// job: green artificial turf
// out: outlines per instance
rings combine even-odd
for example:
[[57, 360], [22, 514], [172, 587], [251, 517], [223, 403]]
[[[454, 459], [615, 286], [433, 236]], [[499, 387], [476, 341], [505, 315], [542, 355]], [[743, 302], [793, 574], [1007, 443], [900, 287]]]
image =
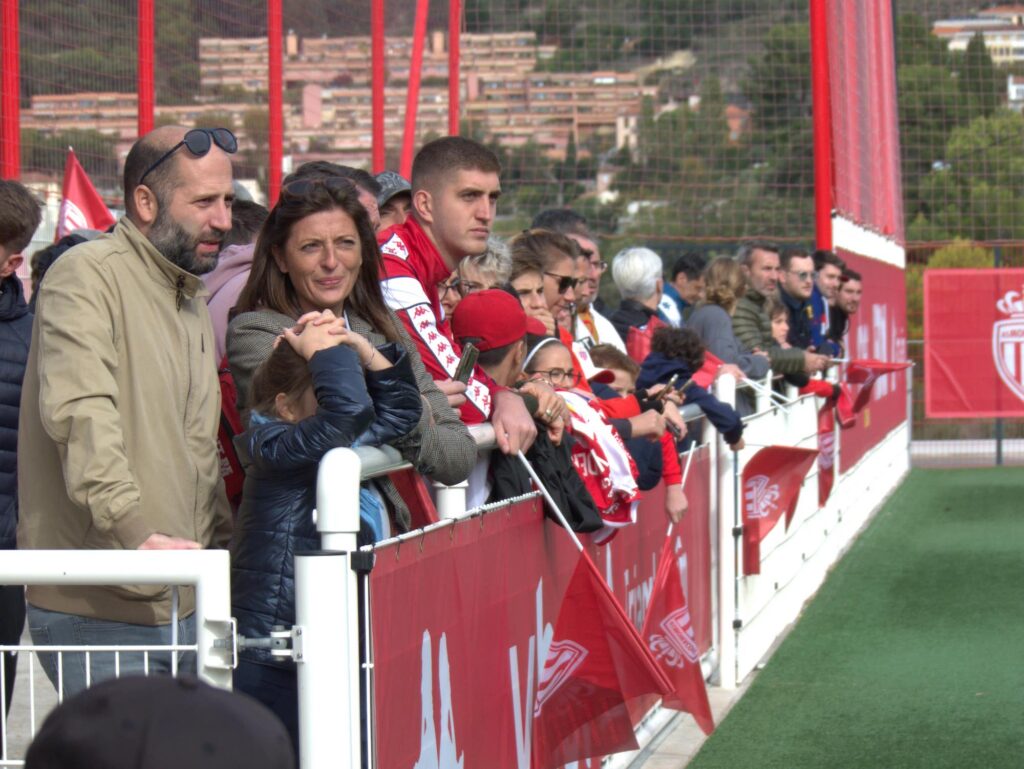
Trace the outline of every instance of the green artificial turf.
[[1024, 768], [1024, 470], [997, 468], [978, 470], [914, 470], [836, 568], [786, 640], [694, 760], [689, 769], [801, 769], [808, 767], [1006, 769]]

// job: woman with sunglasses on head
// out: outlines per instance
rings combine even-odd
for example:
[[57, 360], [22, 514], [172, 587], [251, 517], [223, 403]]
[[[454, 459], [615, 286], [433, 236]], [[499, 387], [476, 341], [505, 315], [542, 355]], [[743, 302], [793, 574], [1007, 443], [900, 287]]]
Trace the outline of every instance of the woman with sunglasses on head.
[[[423, 367], [417, 349], [384, 302], [379, 281], [381, 256], [368, 215], [351, 183], [335, 176], [290, 177], [258, 238], [250, 277], [240, 296], [228, 332], [227, 345], [229, 365], [239, 391], [239, 410], [245, 419], [253, 372], [268, 358], [282, 329], [298, 325], [307, 314], [329, 311], [343, 320], [355, 338], [368, 342], [364, 350], [390, 342], [398, 342], [407, 353], [423, 400], [423, 412], [415, 430], [393, 443], [418, 471], [448, 485], [466, 479], [476, 459], [476, 446], [464, 425]], [[406, 503], [388, 477], [378, 483], [387, 500], [394, 528], [403, 532], [413, 524]]]

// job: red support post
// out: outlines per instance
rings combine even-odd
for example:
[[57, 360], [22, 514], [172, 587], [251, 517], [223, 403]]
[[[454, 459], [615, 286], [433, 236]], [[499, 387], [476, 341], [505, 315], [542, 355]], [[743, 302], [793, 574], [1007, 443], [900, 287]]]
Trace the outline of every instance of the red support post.
[[384, 0], [371, 0], [371, 85], [372, 95], [372, 171], [377, 174], [385, 169], [385, 142], [384, 123], [385, 101], [385, 45]]
[[827, 0], [810, 0], [810, 31], [813, 119], [815, 219], [816, 243], [819, 249], [831, 249], [833, 244], [832, 234], [833, 182], [832, 164], [833, 159], [827, 27]]
[[154, 129], [155, 94], [154, 78], [155, 66], [155, 37], [154, 0], [138, 0], [137, 6], [138, 22], [137, 65], [137, 130], [140, 137]]
[[449, 49], [449, 119], [448, 133], [452, 136], [458, 136], [460, 132], [460, 45], [462, 10], [461, 0], [450, 0], [448, 45]]
[[283, 37], [282, 0], [268, 0], [267, 5], [268, 49], [268, 196], [271, 207], [277, 202], [282, 180], [283, 150]]
[[402, 152], [400, 162], [400, 174], [406, 178], [410, 178], [415, 147], [418, 104], [422, 71], [422, 63], [429, 9], [429, 0], [417, 0], [417, 6], [413, 36], [413, 43], [408, 84]]
[[0, 0], [2, 23], [2, 73], [0, 73], [0, 177], [7, 179], [17, 179], [20, 175], [20, 78], [19, 63], [20, 59], [19, 42], [19, 0]]

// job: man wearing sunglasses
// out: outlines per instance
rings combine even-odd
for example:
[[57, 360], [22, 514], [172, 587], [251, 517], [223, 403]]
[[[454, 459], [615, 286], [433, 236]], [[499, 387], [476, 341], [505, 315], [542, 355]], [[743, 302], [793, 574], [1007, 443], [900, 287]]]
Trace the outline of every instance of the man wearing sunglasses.
[[536, 427], [521, 398], [493, 381], [478, 365], [465, 385], [452, 381], [462, 352], [444, 321], [437, 287], [447, 281], [463, 257], [485, 253], [501, 193], [499, 159], [487, 148], [475, 141], [460, 137], [445, 137], [425, 144], [415, 156], [412, 171], [412, 214], [405, 222], [378, 233], [383, 260], [382, 282], [383, 296], [418, 345], [424, 365], [468, 425], [489, 420], [494, 426], [498, 447], [508, 454], [528, 449], [536, 436]]
[[[225, 545], [230, 534], [230, 518], [222, 481], [216, 438], [220, 416], [220, 396], [212, 328], [200, 275], [215, 267], [223, 236], [230, 230], [233, 193], [230, 157], [238, 146], [230, 131], [166, 126], [137, 140], [125, 161], [124, 190], [127, 213], [110, 234], [75, 247], [53, 265], [39, 291], [28, 367], [20, 415], [19, 458], [20, 513], [18, 547], [24, 549], [196, 549]], [[172, 630], [172, 597], [167, 587], [38, 587], [27, 590], [29, 624], [35, 643], [49, 645], [167, 645], [175, 634], [182, 645], [195, 642], [194, 595], [190, 589], [181, 592], [177, 627]], [[144, 670], [144, 656], [64, 654], [61, 674], [54, 654], [39, 655], [49, 679], [69, 697], [91, 682]], [[149, 672], [170, 672], [171, 653], [150, 653]], [[195, 669], [194, 654], [181, 654], [178, 669]]]
[[767, 351], [773, 373], [788, 375], [814, 374], [828, 366], [828, 357], [808, 350], [792, 347], [784, 349], [773, 342], [771, 320], [766, 309], [768, 298], [777, 296], [780, 289], [780, 248], [777, 244], [766, 241], [755, 241], [742, 244], [736, 257], [742, 266], [747, 279], [747, 289], [745, 294], [737, 303], [733, 316], [733, 332], [746, 349]]
[[779, 296], [789, 314], [789, 330], [787, 341], [795, 348], [806, 350], [812, 346], [812, 326], [815, 319], [811, 302], [815, 275], [813, 258], [806, 252], [794, 249], [785, 249], [780, 257], [781, 276], [779, 280]]

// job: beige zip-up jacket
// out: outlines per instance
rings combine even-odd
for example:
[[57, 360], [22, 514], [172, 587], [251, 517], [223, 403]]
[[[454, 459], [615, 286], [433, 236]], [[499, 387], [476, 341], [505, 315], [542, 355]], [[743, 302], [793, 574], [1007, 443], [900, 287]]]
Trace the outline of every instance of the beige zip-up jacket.
[[[205, 547], [225, 545], [230, 534], [230, 515], [221, 478], [217, 438], [220, 414], [220, 394], [211, 325], [201, 280], [167, 261], [125, 216], [111, 234], [71, 249], [48, 270], [37, 300], [30, 354], [22, 392], [18, 446], [19, 503], [18, 548], [23, 549], [135, 549], [154, 532], [198, 541]], [[43, 609], [144, 625], [164, 624], [170, 620], [170, 589], [153, 586], [93, 587], [39, 587], [28, 588], [27, 601]], [[194, 610], [194, 597], [190, 588], [181, 592], [182, 616]]]

